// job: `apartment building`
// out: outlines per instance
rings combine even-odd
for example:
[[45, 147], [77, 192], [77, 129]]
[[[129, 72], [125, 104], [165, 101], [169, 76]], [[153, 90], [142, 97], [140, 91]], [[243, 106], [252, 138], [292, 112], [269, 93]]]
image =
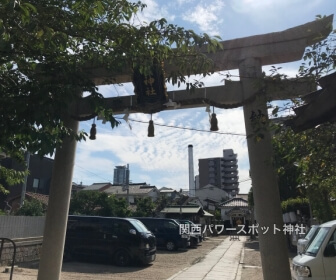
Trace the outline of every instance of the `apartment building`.
[[202, 159], [199, 159], [199, 187], [201, 188], [209, 184], [210, 184], [224, 190], [232, 197], [239, 193], [238, 170], [238, 164], [237, 154], [234, 153], [232, 149], [223, 149], [223, 157]]

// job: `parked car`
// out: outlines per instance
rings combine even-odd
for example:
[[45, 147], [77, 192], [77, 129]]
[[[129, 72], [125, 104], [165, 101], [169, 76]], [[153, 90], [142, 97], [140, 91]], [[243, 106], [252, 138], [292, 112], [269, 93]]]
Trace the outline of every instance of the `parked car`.
[[293, 259], [292, 264], [293, 272], [292, 277], [296, 280], [302, 280], [306, 279], [313, 280], [330, 280], [335, 279], [336, 275], [336, 228], [336, 220], [334, 220], [323, 224], [318, 227], [313, 235], [311, 240], [308, 244], [306, 249], [302, 254], [298, 255]]
[[63, 260], [66, 261], [78, 257], [91, 257], [95, 258], [102, 257], [109, 257], [116, 264], [120, 266], [125, 266], [130, 264], [134, 259], [146, 264], [153, 262], [156, 257], [156, 238], [139, 220], [128, 218], [105, 217], [89, 216], [81, 216], [69, 215], [68, 220]]
[[190, 234], [191, 246], [196, 246], [201, 242], [203, 241], [203, 237], [202, 228], [200, 224], [194, 224], [192, 221], [188, 220], [177, 220], [177, 222], [186, 226], [185, 230]]
[[180, 234], [180, 229], [179, 224], [176, 220], [172, 219], [164, 218], [139, 217], [134, 219], [140, 220], [151, 232], [155, 235], [157, 243], [157, 247], [163, 247], [170, 251], [176, 250], [179, 248], [185, 248], [190, 246], [190, 234]]
[[314, 234], [318, 227], [318, 225], [314, 225], [312, 226], [311, 226], [304, 238], [302, 238], [298, 239], [297, 244], [297, 252], [298, 254], [302, 254], [304, 251], [307, 245], [314, 235]]

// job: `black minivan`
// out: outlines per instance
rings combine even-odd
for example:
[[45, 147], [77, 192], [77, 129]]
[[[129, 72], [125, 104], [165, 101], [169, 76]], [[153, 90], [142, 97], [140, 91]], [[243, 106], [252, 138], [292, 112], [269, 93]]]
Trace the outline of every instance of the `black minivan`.
[[185, 248], [190, 246], [190, 235], [186, 234], [180, 234], [180, 228], [179, 224], [174, 219], [162, 218], [139, 217], [134, 218], [139, 220], [155, 235], [158, 247], [165, 247], [169, 251], [177, 250], [179, 248]]
[[111, 261], [120, 266], [124, 266], [128, 265], [133, 261], [140, 261], [145, 264], [153, 262], [156, 257], [156, 238], [140, 221], [130, 218], [104, 217], [92, 216], [81, 216], [69, 215], [68, 220], [63, 260], [67, 261], [77, 257], [97, 257], [111, 258]]

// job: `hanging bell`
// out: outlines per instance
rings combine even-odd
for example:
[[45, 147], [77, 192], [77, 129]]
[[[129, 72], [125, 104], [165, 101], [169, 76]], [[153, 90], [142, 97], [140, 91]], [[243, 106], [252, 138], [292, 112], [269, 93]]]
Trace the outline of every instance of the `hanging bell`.
[[148, 137], [154, 137], [154, 125], [153, 120], [151, 120], [149, 121], [148, 132]]
[[218, 125], [218, 120], [217, 122], [216, 114], [214, 113], [212, 113], [211, 118], [210, 125], [211, 123], [210, 131], [217, 131], [219, 130]]
[[89, 139], [91, 140], [95, 140], [96, 138], [96, 131], [97, 133], [96, 128], [96, 124], [92, 124], [92, 126], [90, 130], [90, 134]]

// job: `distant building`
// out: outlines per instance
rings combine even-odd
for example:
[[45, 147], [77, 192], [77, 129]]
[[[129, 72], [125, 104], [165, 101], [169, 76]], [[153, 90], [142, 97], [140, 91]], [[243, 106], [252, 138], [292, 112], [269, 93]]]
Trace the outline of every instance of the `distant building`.
[[220, 204], [221, 212], [221, 218], [224, 222], [225, 229], [226, 228], [235, 227], [238, 225], [245, 225], [245, 231], [248, 232], [248, 227], [250, 224], [251, 214], [251, 210], [248, 204], [248, 201], [242, 198], [236, 197], [233, 198], [224, 202]]
[[155, 186], [151, 186], [145, 183], [139, 183], [141, 184], [134, 183], [133, 184], [129, 184], [127, 187], [122, 185], [111, 185], [107, 186], [103, 189], [99, 190], [108, 194], [109, 195], [114, 195], [118, 198], [124, 198], [131, 204], [136, 204], [137, 199], [145, 198], [148, 197], [152, 199], [152, 201], [156, 201], [157, 200], [159, 196], [159, 192], [157, 188]]
[[112, 186], [112, 184], [108, 182], [105, 182], [101, 183], [94, 183], [91, 185], [87, 186], [84, 188], [82, 189], [85, 191], [98, 191], [103, 192], [103, 191], [111, 186]]
[[72, 196], [76, 193], [82, 190], [86, 187], [88, 186], [82, 184], [82, 182], [79, 184], [78, 184], [74, 182], [72, 182], [71, 196]]
[[160, 197], [165, 197], [171, 199], [169, 200], [173, 200], [181, 195], [179, 193], [177, 190], [171, 188], [163, 187], [158, 190], [160, 195]]
[[222, 202], [227, 200], [229, 196], [227, 192], [215, 186], [209, 184], [200, 189], [196, 189], [196, 195], [200, 200], [201, 201], [204, 208], [210, 210], [215, 210], [217, 205], [218, 205]]
[[145, 182], [143, 183], [131, 183], [127, 185], [119, 184], [115, 185], [110, 183], [95, 183], [89, 186], [87, 186], [81, 191], [93, 191], [104, 192], [108, 194], [109, 196], [112, 195], [116, 196], [118, 198], [124, 198], [131, 204], [136, 204], [136, 200], [139, 199], [148, 197], [152, 199], [152, 201], [156, 201], [159, 197], [159, 193], [158, 189], [154, 186], [149, 185]]
[[129, 182], [130, 175], [129, 164], [125, 165], [127, 166], [116, 166], [114, 170], [113, 184], [116, 185], [123, 184], [127, 185]]
[[223, 149], [223, 157], [202, 159], [199, 159], [199, 187], [202, 188], [210, 184], [224, 190], [232, 197], [239, 193], [238, 171], [237, 158], [237, 154], [234, 154], [233, 149]]
[[[52, 175], [52, 171], [54, 163], [54, 160], [52, 159], [32, 154], [28, 154], [26, 157], [26, 163], [28, 167], [29, 173], [26, 179], [26, 183], [24, 182], [20, 183], [10, 186], [4, 181], [0, 182], [9, 191], [9, 195], [0, 194], [0, 209], [16, 209], [20, 206], [21, 196], [22, 195], [26, 196], [27, 192], [45, 195], [49, 195], [50, 184]], [[25, 166], [17, 161], [11, 158], [5, 158], [1, 160], [1, 165], [7, 168], [12, 169], [17, 171], [21, 171], [25, 170]]]

